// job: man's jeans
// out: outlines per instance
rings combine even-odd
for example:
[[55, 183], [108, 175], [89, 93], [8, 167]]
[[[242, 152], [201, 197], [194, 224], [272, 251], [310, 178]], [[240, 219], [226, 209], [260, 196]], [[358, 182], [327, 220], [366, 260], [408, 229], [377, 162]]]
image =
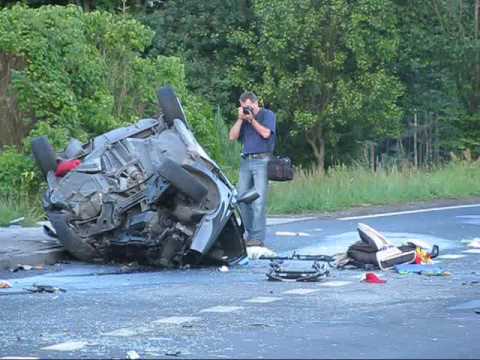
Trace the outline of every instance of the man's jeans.
[[247, 240], [257, 240], [263, 243], [265, 239], [266, 231], [266, 207], [268, 191], [267, 166], [268, 159], [247, 159], [241, 158], [238, 192], [240, 195], [254, 187], [256, 192], [261, 196], [250, 204], [240, 203], [240, 207], [247, 234]]

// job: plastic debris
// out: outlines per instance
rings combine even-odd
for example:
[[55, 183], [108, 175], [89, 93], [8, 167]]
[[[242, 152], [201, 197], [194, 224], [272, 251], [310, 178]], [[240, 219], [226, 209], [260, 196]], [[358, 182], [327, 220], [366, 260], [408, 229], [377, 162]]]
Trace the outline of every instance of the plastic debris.
[[362, 281], [363, 282], [377, 284], [382, 284], [386, 283], [386, 280], [379, 278], [376, 274], [372, 272], [369, 272], [364, 274], [366, 275]]
[[23, 221], [25, 220], [25, 217], [21, 217], [14, 219], [9, 222], [9, 225], [18, 225]]
[[0, 280], [0, 289], [10, 288], [12, 287], [11, 283], [5, 280]]
[[32, 293], [49, 293], [66, 292], [66, 290], [61, 288], [55, 287], [48, 285], [41, 285], [33, 284], [31, 288], [25, 288], [24, 290], [28, 291]]
[[229, 270], [228, 266], [222, 265], [224, 266], [222, 266], [217, 269], [221, 272], [228, 272]]
[[252, 247], [247, 247], [247, 255], [249, 259], [254, 260], [258, 259], [262, 257], [271, 257], [276, 256], [276, 253], [269, 249], [269, 248], [257, 246], [250, 246]]
[[15, 272], [23, 270], [25, 271], [36, 270], [43, 270], [43, 266], [40, 265], [36, 266], [29, 265], [17, 264], [14, 268], [10, 269], [11, 272]]
[[176, 357], [180, 355], [181, 353], [181, 351], [177, 351], [179, 350], [175, 351], [170, 351], [165, 353], [166, 356], [171, 356]]
[[128, 351], [127, 354], [127, 359], [133, 360], [140, 359], [140, 355], [135, 351], [131, 350], [133, 351]]
[[404, 275], [405, 274], [409, 274], [414, 273], [423, 275], [434, 276], [447, 276], [451, 274], [437, 266], [425, 264], [402, 264], [400, 265], [395, 265], [395, 269], [397, 273]]
[[471, 248], [475, 248], [480, 249], [480, 239], [476, 238], [474, 239], [467, 244], [468, 247]]

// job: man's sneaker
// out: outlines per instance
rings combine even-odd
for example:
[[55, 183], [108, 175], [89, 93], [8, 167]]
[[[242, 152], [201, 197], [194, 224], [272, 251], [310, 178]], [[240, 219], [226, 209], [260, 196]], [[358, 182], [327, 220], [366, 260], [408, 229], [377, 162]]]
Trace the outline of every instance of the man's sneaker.
[[247, 247], [257, 246], [264, 247], [264, 245], [262, 241], [253, 239], [249, 239], [251, 240], [246, 240], [246, 242], [245, 243]]

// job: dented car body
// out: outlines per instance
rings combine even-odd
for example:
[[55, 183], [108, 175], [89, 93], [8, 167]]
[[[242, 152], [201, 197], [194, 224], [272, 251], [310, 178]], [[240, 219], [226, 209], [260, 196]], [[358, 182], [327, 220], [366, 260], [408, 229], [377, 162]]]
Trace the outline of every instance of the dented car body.
[[[253, 201], [257, 195], [252, 192], [240, 198], [235, 189], [219, 168], [198, 143], [190, 130], [181, 105], [172, 89], [167, 87], [159, 90], [159, 99], [162, 115], [157, 119], [144, 119], [133, 125], [117, 129], [96, 137], [85, 145], [73, 139], [62, 153], [54, 153], [46, 137], [36, 138], [32, 143], [33, 155], [45, 176], [48, 184], [43, 200], [44, 209], [61, 243], [76, 258], [87, 261], [102, 260], [136, 261], [161, 267], [178, 267], [186, 265], [236, 263], [247, 257], [243, 237], [244, 231], [238, 206], [239, 201]], [[59, 173], [60, 165], [75, 163], [70, 170]]]

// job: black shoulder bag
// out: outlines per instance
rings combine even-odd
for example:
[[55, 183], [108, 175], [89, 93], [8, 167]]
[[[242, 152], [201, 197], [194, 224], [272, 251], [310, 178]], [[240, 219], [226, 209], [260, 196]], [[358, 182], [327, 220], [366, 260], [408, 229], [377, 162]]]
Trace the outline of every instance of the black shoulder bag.
[[273, 157], [268, 161], [267, 170], [267, 175], [269, 180], [274, 181], [289, 181], [293, 180], [294, 176], [294, 171], [292, 163], [290, 157], [271, 156]]

